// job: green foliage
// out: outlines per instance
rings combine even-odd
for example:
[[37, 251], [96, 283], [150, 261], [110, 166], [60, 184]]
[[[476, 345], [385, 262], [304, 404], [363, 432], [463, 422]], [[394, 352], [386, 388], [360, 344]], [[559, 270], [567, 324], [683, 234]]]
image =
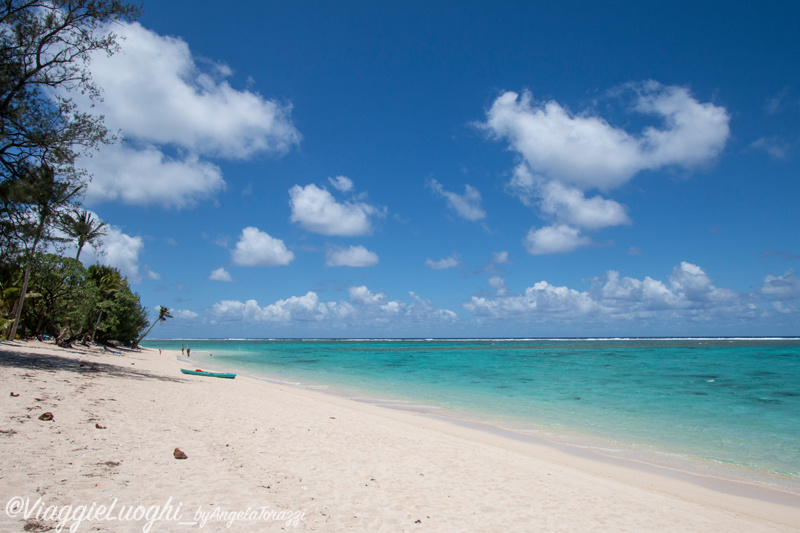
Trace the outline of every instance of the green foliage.
[[59, 211], [72, 202], [81, 188], [72, 186], [69, 182], [60, 181], [51, 167], [45, 165], [37, 169], [32, 169], [22, 178], [1, 184], [0, 197], [8, 202], [7, 213], [11, 222], [11, 239], [24, 254], [25, 269], [21, 291], [14, 315], [12, 328], [8, 332], [9, 340], [16, 333], [24, 306], [32, 263], [40, 243], [45, 242], [55, 243], [61, 239], [52, 234], [54, 223], [58, 218]]
[[61, 216], [61, 227], [66, 234], [77, 240], [78, 246], [76, 257], [78, 259], [85, 244], [90, 243], [96, 247], [99, 240], [102, 236], [106, 235], [105, 229], [106, 223], [95, 220], [88, 211], [75, 210], [73, 213], [67, 213]]
[[[33, 335], [50, 335], [60, 340], [62, 344], [92, 339], [99, 342], [116, 342], [134, 346], [148, 325], [147, 311], [141, 304], [139, 296], [130, 291], [128, 283], [118, 270], [107, 266], [95, 265], [85, 268], [78, 260], [53, 254], [37, 253], [32, 257], [26, 304], [21, 315], [20, 334]], [[10, 325], [9, 316], [19, 296], [22, 279], [20, 264], [0, 263], [0, 325]]]
[[38, 254], [34, 257], [29, 288], [29, 304], [25, 308], [23, 321], [27, 329], [37, 334], [49, 334], [57, 337], [62, 328], [66, 327], [76, 338], [88, 330], [90, 316], [99, 299], [100, 294], [95, 284], [87, 279], [86, 270], [79, 261], [52, 254]]
[[[77, 92], [96, 100], [101, 90], [93, 84], [88, 67], [89, 56], [97, 52], [114, 53], [118, 48], [112, 24], [136, 19], [141, 9], [120, 0], [0, 0], [0, 297], [0, 323], [11, 339], [16, 333], [50, 333], [67, 342], [100, 332], [103, 339], [133, 343], [147, 324], [143, 309], [119, 273], [104, 272], [95, 280], [78, 261], [39, 252], [47, 244], [51, 249], [66, 241], [57, 234], [59, 229], [78, 241], [78, 258], [82, 247], [103, 235], [103, 225], [76, 208], [86, 175], [75, 166], [76, 158], [116, 139], [106, 128], [101, 117], [80, 111], [72, 98]], [[133, 317], [120, 316], [129, 311]]]
[[136, 344], [141, 333], [147, 326], [147, 310], [141, 305], [139, 297], [126, 288], [115, 293], [109, 304], [101, 326], [102, 330], [98, 332], [97, 341], [116, 341], [128, 345]]
[[150, 332], [155, 325], [160, 323], [163, 324], [167, 318], [173, 318], [170, 313], [170, 309], [166, 307], [160, 306], [159, 309], [159, 315], [147, 331], [144, 332], [137, 340], [137, 344], [143, 340]]
[[76, 182], [81, 174], [73, 165], [77, 156], [101, 143], [113, 141], [103, 123], [103, 119], [79, 111], [69, 95], [79, 92], [94, 98], [99, 97], [99, 90], [92, 82], [88, 68], [88, 59], [93, 52], [104, 51], [109, 54], [117, 51], [116, 36], [104, 28], [106, 24], [135, 19], [141, 9], [116, 0], [3, 0], [0, 4], [0, 181], [18, 179], [29, 169], [49, 165], [69, 182]]

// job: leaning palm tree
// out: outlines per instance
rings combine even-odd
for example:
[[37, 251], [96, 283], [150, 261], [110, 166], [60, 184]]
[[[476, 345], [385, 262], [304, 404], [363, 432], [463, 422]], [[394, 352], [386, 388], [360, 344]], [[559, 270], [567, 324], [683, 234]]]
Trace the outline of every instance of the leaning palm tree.
[[93, 242], [106, 234], [105, 227], [107, 224], [94, 218], [90, 212], [86, 211], [75, 210], [74, 212], [63, 215], [61, 222], [61, 226], [65, 233], [71, 237], [77, 239], [78, 247], [76, 257], [78, 259], [85, 244]]
[[159, 315], [150, 327], [136, 342], [137, 345], [145, 338], [156, 324], [166, 322], [166, 318], [173, 318], [170, 313], [170, 309], [166, 307], [159, 306]]

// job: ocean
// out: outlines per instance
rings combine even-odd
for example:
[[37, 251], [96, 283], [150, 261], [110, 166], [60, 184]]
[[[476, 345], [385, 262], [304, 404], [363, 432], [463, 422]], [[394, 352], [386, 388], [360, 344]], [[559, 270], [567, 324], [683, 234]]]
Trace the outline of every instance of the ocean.
[[800, 494], [800, 339], [772, 338], [697, 338], [693, 339], [595, 339], [313, 340], [154, 340], [141, 343], [148, 348], [180, 349], [182, 344], [192, 348], [191, 366], [225, 369], [271, 381], [290, 384], [401, 409], [424, 412], [466, 423], [473, 423], [573, 450], [588, 450], [605, 455], [711, 476], [750, 482]]

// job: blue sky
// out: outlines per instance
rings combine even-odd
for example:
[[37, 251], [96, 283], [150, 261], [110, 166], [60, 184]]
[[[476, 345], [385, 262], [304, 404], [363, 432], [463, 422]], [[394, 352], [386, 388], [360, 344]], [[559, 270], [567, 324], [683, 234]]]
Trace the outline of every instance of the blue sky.
[[84, 205], [111, 226], [101, 250], [84, 252], [85, 263], [100, 261], [122, 269], [148, 308], [170, 307], [175, 318], [155, 328], [150, 337], [460, 337], [800, 335], [799, 225], [800, 92], [798, 18], [800, 6], [790, 2], [615, 2], [611, 7], [592, 2], [402, 2], [238, 2], [227, 11], [208, 1], [145, 2], [140, 22], [113, 29], [123, 38], [118, 55], [94, 58], [91, 69], [105, 96], [93, 109], [127, 140], [80, 162], [94, 175]]

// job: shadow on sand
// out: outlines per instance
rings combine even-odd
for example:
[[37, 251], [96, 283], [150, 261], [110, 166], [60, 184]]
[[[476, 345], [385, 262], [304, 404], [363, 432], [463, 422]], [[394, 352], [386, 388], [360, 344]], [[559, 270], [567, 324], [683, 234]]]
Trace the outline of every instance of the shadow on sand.
[[[79, 359], [86, 353], [79, 350], [69, 350], [71, 357], [67, 357], [51, 354], [38, 353], [32, 350], [26, 350], [25, 346], [21, 346], [21, 351], [10, 351], [0, 343], [0, 367], [61, 372], [70, 372], [89, 375], [93, 374], [140, 380], [152, 379], [170, 382], [186, 382], [184, 378], [167, 376], [111, 363], [102, 363]], [[124, 352], [114, 353], [110, 352], [102, 355], [124, 360]], [[41, 348], [52, 348], [51, 345], [42, 344]], [[93, 351], [92, 355], [101, 355]]]

